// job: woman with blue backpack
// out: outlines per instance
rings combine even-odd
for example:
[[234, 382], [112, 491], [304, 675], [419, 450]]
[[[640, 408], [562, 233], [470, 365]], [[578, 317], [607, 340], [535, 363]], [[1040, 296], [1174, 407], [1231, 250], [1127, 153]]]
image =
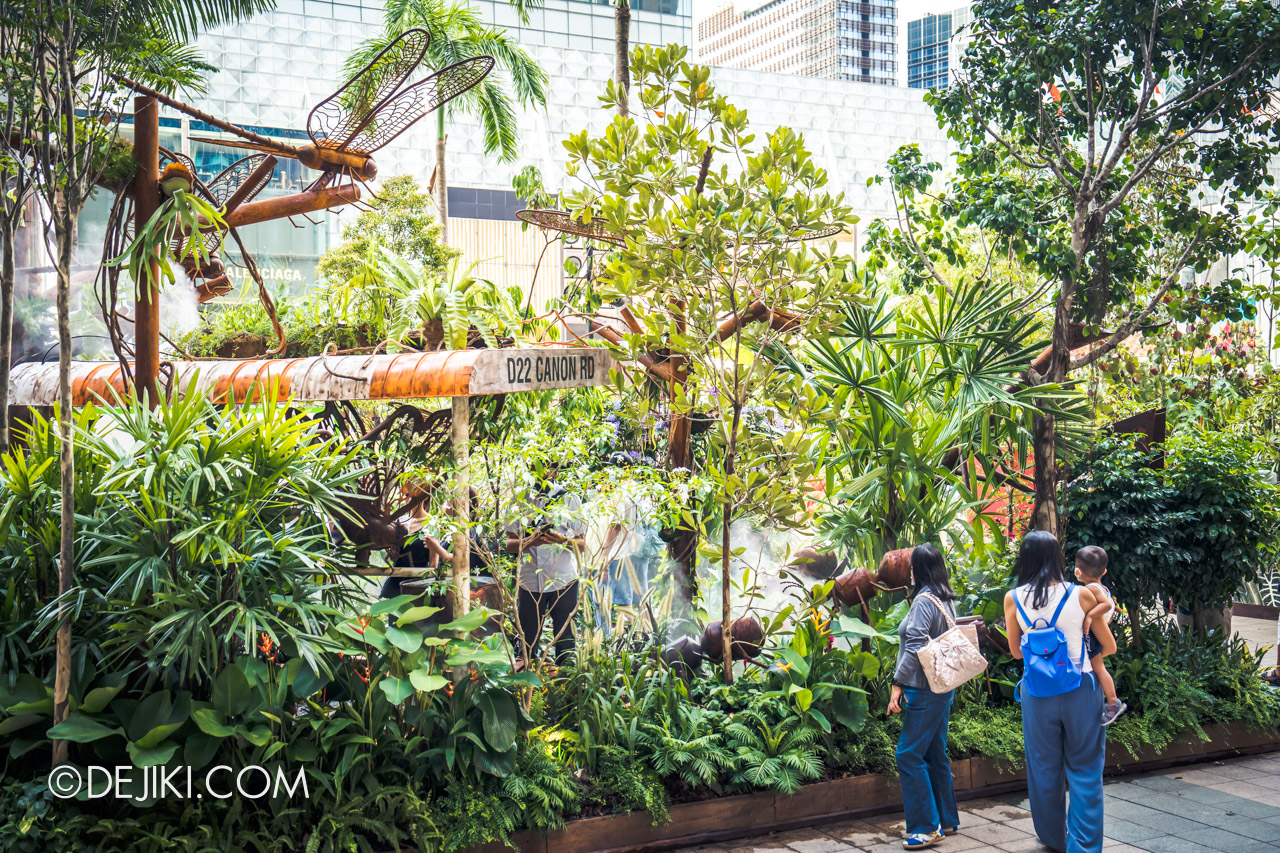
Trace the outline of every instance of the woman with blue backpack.
[[[1013, 657], [1024, 659], [1024, 675], [1016, 690], [1023, 709], [1023, 729], [1030, 805], [1035, 831], [1041, 842], [1059, 853], [1100, 853], [1103, 843], [1103, 798], [1102, 779], [1105, 760], [1105, 730], [1101, 724], [1104, 695], [1085, 656], [1084, 617], [1098, 602], [1091, 590], [1066, 581], [1064, 554], [1056, 538], [1046, 531], [1032, 531], [1023, 538], [1017, 565], [1019, 585], [1005, 596], [1004, 607], [1009, 644]], [[1116, 642], [1105, 623], [1091, 626], [1105, 656], [1115, 652]], [[1070, 804], [1066, 806], [1067, 786], [1070, 790]]]

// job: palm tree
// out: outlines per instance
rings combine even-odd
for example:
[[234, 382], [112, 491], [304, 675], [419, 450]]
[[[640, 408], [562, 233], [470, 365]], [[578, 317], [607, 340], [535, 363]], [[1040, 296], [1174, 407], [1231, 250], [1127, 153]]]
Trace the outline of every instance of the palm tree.
[[629, 40], [631, 19], [630, 0], [613, 0], [615, 15], [615, 82], [619, 88], [617, 110], [619, 115], [625, 117], [629, 114], [629, 95], [630, 81], [629, 58]]
[[[353, 76], [394, 40], [411, 28], [423, 28], [431, 36], [424, 63], [432, 72], [473, 57], [488, 55], [496, 60], [495, 70], [480, 84], [436, 111], [436, 163], [432, 184], [442, 228], [441, 242], [448, 245], [447, 173], [446, 168], [446, 127], [449, 120], [465, 113], [479, 117], [484, 130], [484, 151], [508, 163], [518, 156], [517, 116], [510, 89], [522, 105], [546, 106], [547, 74], [503, 29], [486, 26], [475, 9], [458, 0], [391, 0], [385, 6], [384, 33], [364, 43], [348, 60], [343, 70]], [[540, 0], [513, 0], [511, 4], [527, 21], [527, 10]]]

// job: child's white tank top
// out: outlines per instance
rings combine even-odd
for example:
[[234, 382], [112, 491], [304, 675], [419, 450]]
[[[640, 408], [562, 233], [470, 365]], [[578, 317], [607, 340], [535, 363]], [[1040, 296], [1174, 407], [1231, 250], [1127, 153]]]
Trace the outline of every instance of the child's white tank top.
[[[1061, 631], [1067, 642], [1071, 660], [1080, 661], [1082, 652], [1084, 612], [1080, 604], [1080, 587], [1076, 587], [1054, 625]], [[1016, 587], [1013, 592], [1023, 610], [1032, 621], [1043, 618], [1046, 623], [1050, 622], [1064, 592], [1072, 587], [1062, 583], [1050, 588], [1045, 606], [1034, 609], [1031, 605], [1033, 590], [1030, 585]], [[1031, 629], [1019, 612], [1018, 621], [1024, 631]]]

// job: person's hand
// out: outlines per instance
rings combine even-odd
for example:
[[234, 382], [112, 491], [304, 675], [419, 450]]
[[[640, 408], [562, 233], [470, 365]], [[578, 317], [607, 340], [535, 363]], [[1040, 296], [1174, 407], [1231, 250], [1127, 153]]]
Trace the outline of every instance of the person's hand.
[[1090, 615], [1086, 614], [1083, 625], [1083, 635], [1086, 636], [1090, 633], [1092, 618]]
[[889, 702], [886, 710], [887, 714], [892, 714], [901, 712], [905, 703], [901, 701], [903, 696], [903, 692], [901, 687], [895, 684], [892, 688]]

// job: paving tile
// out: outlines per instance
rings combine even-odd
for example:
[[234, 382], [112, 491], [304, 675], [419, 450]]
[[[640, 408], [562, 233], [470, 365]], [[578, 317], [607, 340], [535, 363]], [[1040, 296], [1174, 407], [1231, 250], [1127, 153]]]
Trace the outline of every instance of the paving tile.
[[1138, 786], [1156, 791], [1167, 791], [1176, 789], [1181, 787], [1181, 783], [1174, 779], [1164, 776], [1147, 776], [1133, 779], [1132, 784]]
[[1203, 829], [1177, 833], [1178, 837], [1204, 845], [1220, 851], [1237, 851], [1254, 843], [1253, 840], [1221, 828], [1207, 827]]
[[828, 825], [822, 828], [825, 833], [835, 838], [860, 848], [886, 843], [893, 840], [897, 836], [869, 823], [860, 820]]
[[784, 833], [736, 840], [725, 845], [729, 853], [795, 853], [787, 847], [783, 839]]
[[870, 818], [868, 817], [867, 822], [879, 829], [895, 837], [901, 837], [905, 832], [905, 818], [902, 812], [898, 812]]
[[1130, 822], [1119, 823], [1114, 821], [1107, 821], [1104, 826], [1104, 835], [1120, 842], [1131, 844], [1140, 844], [1150, 839], [1162, 837], [1167, 833], [1161, 830]]
[[993, 822], [992, 820], [982, 816], [965, 810], [961, 808], [959, 815], [961, 827], [971, 827], [989, 824]]
[[1165, 815], [1163, 811], [1144, 805], [1123, 800], [1116, 800], [1104, 804], [1104, 818], [1108, 826], [1117, 821], [1132, 822], [1143, 826], [1156, 827]]
[[1044, 853], [1050, 849], [1041, 843], [1038, 838], [1031, 836], [1026, 838], [994, 845], [994, 849], [1011, 853]]
[[987, 843], [961, 834], [957, 834], [948, 837], [938, 845], [938, 849], [947, 853], [963, 853], [963, 851], [977, 851], [991, 849]]
[[967, 805], [963, 810], [966, 814], [981, 818], [991, 822], [1001, 823], [1031, 816], [1030, 812], [1026, 810], [1004, 802], [993, 800], [979, 800]]
[[799, 830], [779, 835], [790, 848], [798, 853], [844, 853], [855, 850], [854, 846], [818, 830]]
[[[863, 853], [901, 853], [903, 850], [901, 837], [891, 842], [870, 846], [857, 848]], [[934, 849], [940, 849], [942, 845], [937, 845]]]
[[1141, 842], [1138, 846], [1152, 853], [1237, 853], [1234, 851], [1221, 851], [1216, 848], [1202, 845], [1185, 839], [1172, 836], [1164, 836]]
[[1034, 822], [1031, 816], [1009, 821], [1004, 824], [1033, 835], [1035, 835]]
[[959, 834], [992, 845], [1015, 841], [1032, 837], [1030, 834], [1009, 826], [994, 823], [981, 826], [961, 829]]
[[1280, 844], [1280, 825], [1260, 819], [1249, 819], [1237, 818], [1235, 821], [1222, 827], [1232, 832], [1249, 838], [1256, 841], [1275, 843]]
[[1191, 784], [1183, 796], [1194, 801], [1205, 804], [1215, 804], [1236, 799], [1236, 794], [1223, 790]]
[[1247, 780], [1269, 775], [1268, 771], [1233, 764], [1220, 767], [1215, 767], [1214, 772], [1229, 779], [1243, 780]]

